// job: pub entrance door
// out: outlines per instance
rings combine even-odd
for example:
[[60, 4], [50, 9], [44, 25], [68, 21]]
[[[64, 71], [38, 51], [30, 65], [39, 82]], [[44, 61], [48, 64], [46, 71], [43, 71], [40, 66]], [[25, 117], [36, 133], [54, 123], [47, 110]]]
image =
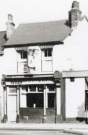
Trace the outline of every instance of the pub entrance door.
[[15, 88], [10, 88], [8, 89], [7, 102], [7, 112], [8, 118], [8, 122], [16, 122], [16, 88], [14, 87]]

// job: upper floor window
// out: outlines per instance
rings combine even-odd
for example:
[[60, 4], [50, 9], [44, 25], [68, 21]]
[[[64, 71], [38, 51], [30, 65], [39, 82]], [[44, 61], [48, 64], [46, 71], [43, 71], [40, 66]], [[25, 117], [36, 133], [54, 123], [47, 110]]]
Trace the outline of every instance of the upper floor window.
[[53, 70], [53, 48], [43, 48], [42, 51], [42, 56], [41, 67], [41, 71], [44, 72], [52, 72]]
[[46, 48], [48, 49], [44, 49], [44, 57], [51, 57], [52, 55], [52, 48]]
[[4, 49], [1, 45], [0, 50], [0, 55], [1, 57], [4, 53]]
[[27, 59], [27, 51], [21, 51], [21, 59]]

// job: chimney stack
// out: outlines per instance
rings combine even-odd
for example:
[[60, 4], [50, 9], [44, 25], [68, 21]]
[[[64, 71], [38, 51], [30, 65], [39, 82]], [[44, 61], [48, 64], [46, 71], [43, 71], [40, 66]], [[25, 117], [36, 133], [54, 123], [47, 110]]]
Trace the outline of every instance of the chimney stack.
[[7, 28], [6, 32], [6, 36], [7, 40], [10, 38], [13, 33], [15, 29], [15, 25], [13, 21], [13, 17], [12, 14], [8, 14], [8, 20], [6, 24]]
[[69, 20], [68, 18], [69, 22], [68, 20], [69, 26], [73, 28], [77, 26], [78, 23], [81, 19], [81, 12], [79, 8], [79, 2], [75, 1], [73, 1], [71, 10], [69, 12]]

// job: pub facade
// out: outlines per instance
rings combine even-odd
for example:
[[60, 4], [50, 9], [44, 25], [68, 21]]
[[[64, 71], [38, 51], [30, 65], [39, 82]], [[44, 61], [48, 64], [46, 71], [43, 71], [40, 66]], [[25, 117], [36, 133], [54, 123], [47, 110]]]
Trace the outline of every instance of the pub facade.
[[[67, 119], [86, 118], [85, 103], [85, 90], [87, 90], [87, 86], [85, 89], [85, 84], [87, 85], [87, 76], [88, 72], [85, 69], [81, 71], [79, 70], [75, 72], [67, 62], [64, 66], [62, 55], [65, 48], [64, 46], [71, 43], [70, 38], [72, 38], [72, 33], [77, 33], [76, 29], [79, 27], [81, 28], [81, 25], [78, 25], [85, 19], [87, 23], [86, 17], [82, 18], [80, 9], [79, 8], [79, 4], [76, 0], [72, 4], [71, 10], [69, 12], [69, 16], [67, 20], [52, 21], [48, 22], [31, 23], [21, 24], [15, 29], [15, 25], [13, 20], [13, 16], [10, 14], [8, 15], [7, 30], [0, 33], [1, 37], [1, 44], [0, 42], [1, 48], [0, 58], [1, 68], [0, 74], [1, 86], [0, 85], [1, 93], [0, 99], [1, 103], [1, 122], [11, 122], [46, 123], [54, 123], [62, 121]], [[80, 102], [84, 104], [80, 114], [78, 113]], [[76, 104], [74, 101], [75, 93], [75, 89], [78, 94]], [[62, 71], [66, 69], [68, 71]], [[73, 99], [71, 98], [73, 94]], [[69, 51], [68, 53], [70, 58]], [[60, 52], [62, 49], [62, 53]], [[80, 88], [79, 86], [80, 83]]]

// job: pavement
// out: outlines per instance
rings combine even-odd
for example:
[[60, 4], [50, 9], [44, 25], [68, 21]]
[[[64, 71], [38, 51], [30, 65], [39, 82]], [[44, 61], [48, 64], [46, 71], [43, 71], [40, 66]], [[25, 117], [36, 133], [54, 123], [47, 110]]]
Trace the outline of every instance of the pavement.
[[26, 131], [59, 131], [63, 133], [65, 133], [69, 135], [69, 134], [82, 135], [88, 135], [88, 125], [84, 123], [65, 123], [51, 124], [35, 124], [21, 123], [6, 123], [2, 124], [1, 122], [0, 127], [0, 133], [3, 129], [3, 131], [9, 131], [7, 130], [14, 131], [14, 130], [17, 131], [19, 130], [23, 131], [21, 130]]

